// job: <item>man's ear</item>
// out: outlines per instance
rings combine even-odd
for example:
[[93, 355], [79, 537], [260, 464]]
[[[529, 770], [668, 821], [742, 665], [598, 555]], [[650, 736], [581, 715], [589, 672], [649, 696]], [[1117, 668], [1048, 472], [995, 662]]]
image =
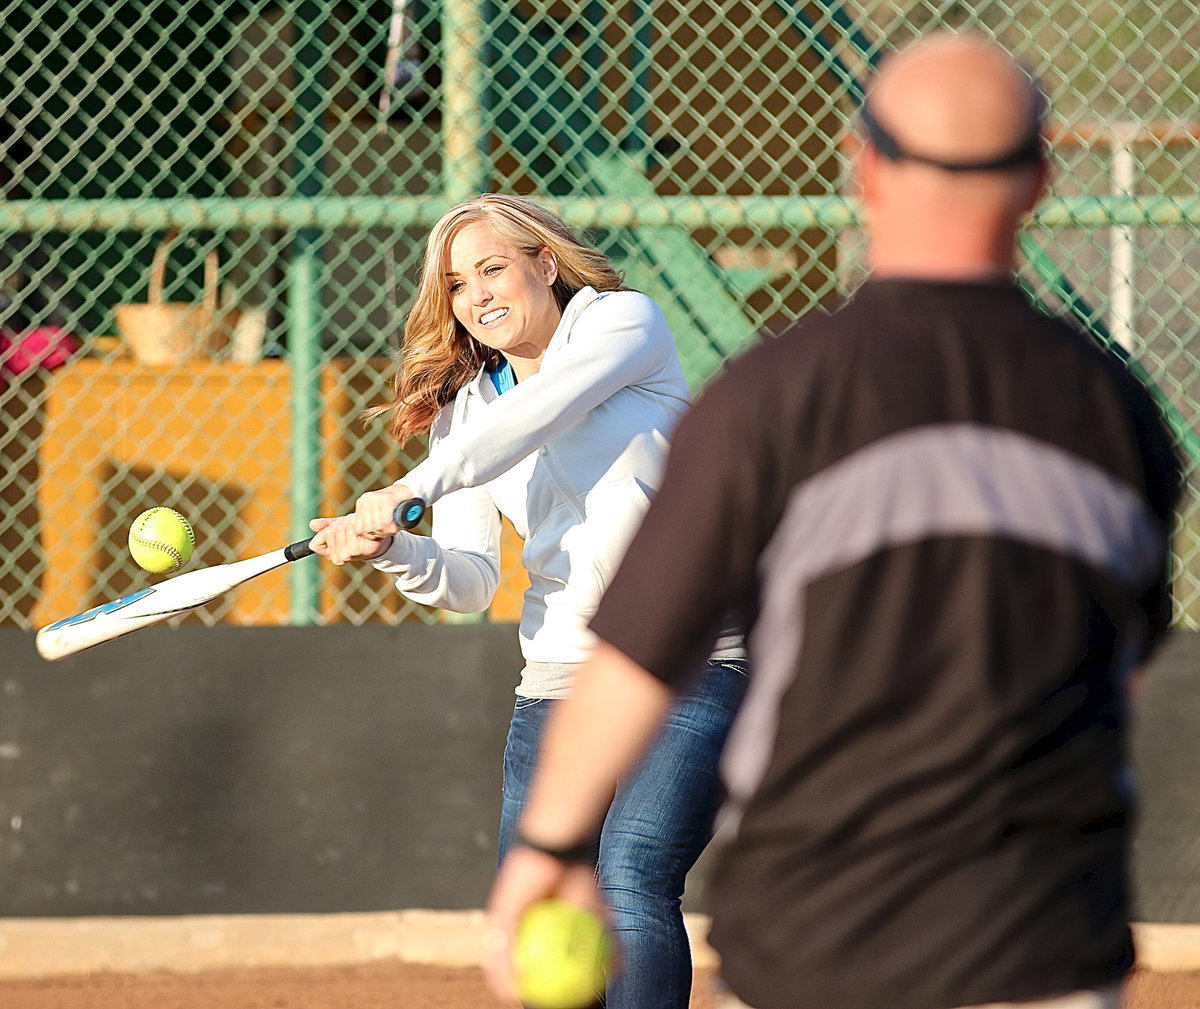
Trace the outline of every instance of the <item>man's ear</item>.
[[853, 178], [857, 195], [864, 205], [869, 206], [875, 203], [878, 193], [878, 177], [880, 156], [873, 146], [865, 142], [854, 158], [853, 167]]
[[1053, 172], [1049, 159], [1043, 159], [1034, 166], [1034, 175], [1031, 182], [1030, 195], [1030, 201], [1026, 211], [1031, 212], [1049, 192]]

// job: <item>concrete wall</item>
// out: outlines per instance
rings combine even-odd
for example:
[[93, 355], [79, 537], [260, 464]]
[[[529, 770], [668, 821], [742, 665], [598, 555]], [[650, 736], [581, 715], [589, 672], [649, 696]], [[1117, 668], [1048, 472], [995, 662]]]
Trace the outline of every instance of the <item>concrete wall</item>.
[[[520, 658], [511, 625], [355, 628], [153, 628], [52, 665], [37, 658], [28, 632], [0, 631], [0, 917], [373, 911], [407, 908], [463, 909], [481, 906], [492, 878], [504, 735]], [[1154, 665], [1137, 719], [1133, 753], [1144, 787], [1144, 810], [1134, 849], [1139, 921], [1200, 922], [1200, 634], [1176, 634]], [[702, 910], [699, 885], [689, 888], [689, 908]]]
[[1168, 641], [1150, 669], [1138, 705], [1132, 744], [1132, 756], [1141, 789], [1141, 811], [1134, 842], [1133, 871], [1138, 920], [1171, 923], [1200, 923], [1200, 632], [1176, 632]]
[[402, 626], [359, 628], [151, 628], [52, 665], [35, 656], [31, 634], [0, 630], [0, 916], [354, 911], [412, 907], [454, 909], [480, 906], [493, 873], [503, 745], [512, 694], [521, 663], [513, 626]]

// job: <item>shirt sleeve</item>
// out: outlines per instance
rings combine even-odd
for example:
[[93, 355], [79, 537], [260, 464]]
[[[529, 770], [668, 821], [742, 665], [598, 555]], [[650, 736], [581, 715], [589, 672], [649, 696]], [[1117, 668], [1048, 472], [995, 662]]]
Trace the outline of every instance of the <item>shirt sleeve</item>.
[[753, 613], [756, 603], [756, 561], [781, 508], [771, 452], [778, 439], [771, 436], [770, 403], [757, 393], [754, 372], [736, 368], [715, 382], [681, 424], [671, 445], [664, 482], [590, 625], [594, 632], [657, 677], [676, 687], [684, 686], [702, 664], [728, 612]]
[[618, 391], [629, 386], [661, 386], [660, 391], [687, 401], [687, 392], [671, 333], [659, 308], [651, 299], [631, 291], [600, 297], [579, 314], [562, 344], [551, 346], [538, 373], [525, 380], [432, 445], [428, 457], [401, 480], [413, 493], [431, 503], [460, 488], [478, 486], [496, 477], [576, 423]]

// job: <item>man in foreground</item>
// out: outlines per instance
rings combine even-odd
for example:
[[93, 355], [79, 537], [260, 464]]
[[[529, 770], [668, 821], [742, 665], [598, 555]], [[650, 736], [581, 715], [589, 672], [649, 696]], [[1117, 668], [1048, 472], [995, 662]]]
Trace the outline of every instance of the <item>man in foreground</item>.
[[767, 1009], [939, 1009], [997, 1003], [1094, 1009], [1117, 1005], [1120, 980], [1131, 964], [1126, 856], [1132, 796], [1123, 753], [1128, 680], [1169, 626], [1168, 541], [1179, 466], [1152, 399], [1126, 371], [1065, 324], [1035, 312], [1012, 281], [1017, 228], [1045, 190], [1040, 92], [1003, 50], [971, 36], [935, 35], [892, 57], [871, 90], [864, 116], [867, 143], [856, 168], [868, 221], [870, 280], [833, 316], [810, 319], [739, 360], [706, 393], [673, 442], [665, 483], [591, 626], [604, 642], [551, 725], [521, 829], [525, 841], [504, 864], [489, 905], [499, 952], [491, 973], [498, 991], [511, 991], [503, 949], [521, 909], [551, 893], [592, 901], [590, 869], [569, 858], [596, 830], [614, 783], [633, 764], [727, 610], [746, 605], [754, 614], [751, 685], [725, 755], [727, 845], [712, 882], [713, 941], [735, 1004]]

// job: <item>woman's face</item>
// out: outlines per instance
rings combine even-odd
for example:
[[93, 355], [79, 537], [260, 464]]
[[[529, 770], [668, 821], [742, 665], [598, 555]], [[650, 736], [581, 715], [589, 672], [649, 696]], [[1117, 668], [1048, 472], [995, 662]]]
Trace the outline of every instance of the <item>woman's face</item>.
[[458, 322], [481, 344], [500, 351], [511, 362], [519, 380], [535, 373], [562, 315], [551, 290], [557, 276], [557, 265], [549, 249], [544, 249], [534, 259], [497, 238], [486, 223], [476, 222], [463, 227], [450, 242], [443, 280], [446, 284], [453, 313]]

